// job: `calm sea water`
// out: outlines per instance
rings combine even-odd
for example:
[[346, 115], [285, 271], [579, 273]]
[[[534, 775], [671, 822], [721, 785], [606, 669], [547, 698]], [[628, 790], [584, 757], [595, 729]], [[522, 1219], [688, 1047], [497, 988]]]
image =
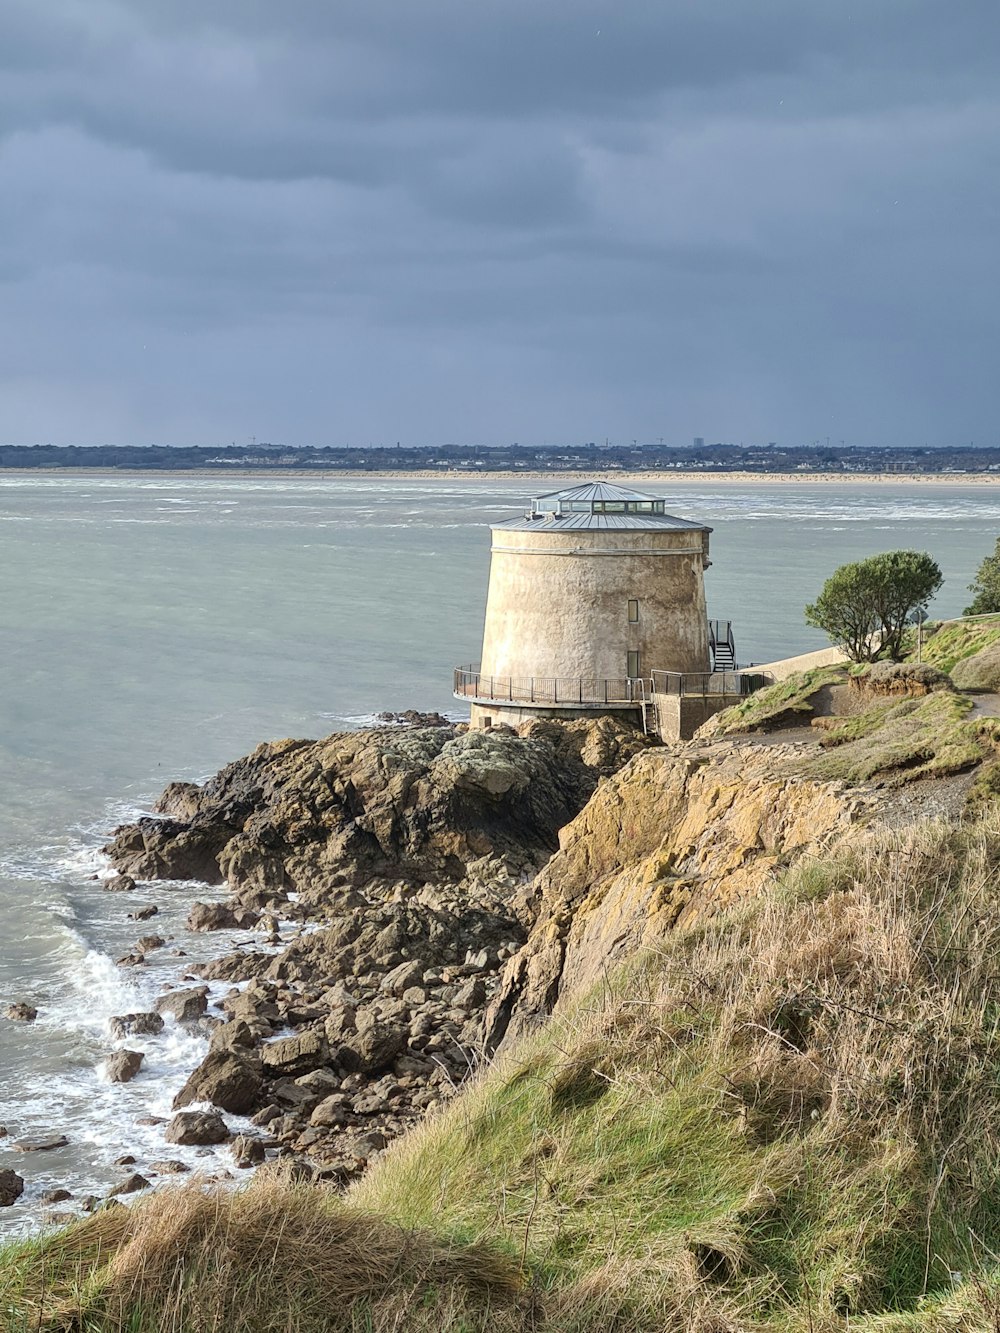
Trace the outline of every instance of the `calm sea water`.
[[[19, 998], [38, 1004], [40, 1020], [29, 1028], [0, 1020], [0, 1121], [14, 1138], [62, 1131], [68, 1147], [26, 1158], [0, 1148], [0, 1165], [14, 1165], [29, 1181], [23, 1203], [0, 1212], [0, 1231], [24, 1225], [46, 1188], [102, 1192], [118, 1177], [113, 1160], [128, 1147], [143, 1161], [186, 1153], [164, 1149], [157, 1127], [135, 1127], [136, 1117], [164, 1112], [203, 1047], [176, 1029], [132, 1044], [146, 1050], [146, 1064], [134, 1084], [113, 1088], [102, 1077], [109, 1015], [146, 1006], [162, 984], [218, 941], [192, 940], [181, 930], [192, 887], [158, 887], [150, 894], [108, 895], [89, 877], [103, 869], [97, 849], [112, 825], [139, 812], [170, 778], [200, 778], [269, 737], [321, 734], [358, 723], [383, 708], [458, 709], [450, 694], [450, 668], [478, 656], [489, 561], [489, 521], [516, 513], [534, 486], [526, 482], [0, 474], [0, 1008]], [[947, 575], [935, 614], [959, 613], [976, 568], [1000, 532], [1000, 489], [925, 485], [687, 484], [670, 493], [669, 481], [655, 490], [671, 496], [670, 510], [713, 525], [713, 565], [707, 577], [710, 616], [735, 620], [739, 660], [761, 661], [825, 644], [802, 620], [802, 608], [837, 564], [881, 550], [908, 547], [931, 551]], [[113, 960], [146, 931], [177, 936], [144, 972], [118, 968]], [[146, 901], [160, 905], [155, 920], [137, 927], [125, 914]]]

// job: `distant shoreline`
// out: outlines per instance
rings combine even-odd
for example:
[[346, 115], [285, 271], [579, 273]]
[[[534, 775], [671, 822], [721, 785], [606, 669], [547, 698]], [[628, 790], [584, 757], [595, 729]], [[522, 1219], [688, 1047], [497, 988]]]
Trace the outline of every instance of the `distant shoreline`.
[[672, 470], [656, 471], [588, 471], [558, 472], [538, 471], [340, 470], [312, 468], [223, 468], [168, 469], [64, 467], [0, 468], [0, 475], [23, 477], [60, 475], [144, 477], [166, 478], [170, 477], [297, 478], [321, 479], [332, 482], [339, 480], [398, 480], [493, 483], [518, 481], [564, 483], [582, 483], [595, 480], [611, 480], [618, 483], [654, 483], [662, 487], [669, 484], [778, 485], [805, 486], [812, 484], [879, 485], [980, 486], [990, 487], [1000, 485], [1000, 473], [806, 473], [714, 472]]

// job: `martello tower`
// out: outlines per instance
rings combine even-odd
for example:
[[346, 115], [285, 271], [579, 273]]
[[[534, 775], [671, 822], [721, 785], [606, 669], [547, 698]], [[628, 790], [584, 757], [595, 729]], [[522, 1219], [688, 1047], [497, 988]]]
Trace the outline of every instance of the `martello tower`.
[[473, 726], [522, 721], [533, 716], [578, 716], [596, 712], [633, 713], [653, 672], [707, 673], [711, 668], [703, 574], [709, 563], [709, 527], [666, 514], [663, 499], [608, 483], [589, 483], [537, 497], [524, 515], [493, 526], [491, 565], [481, 664], [456, 672], [456, 696], [471, 701]]

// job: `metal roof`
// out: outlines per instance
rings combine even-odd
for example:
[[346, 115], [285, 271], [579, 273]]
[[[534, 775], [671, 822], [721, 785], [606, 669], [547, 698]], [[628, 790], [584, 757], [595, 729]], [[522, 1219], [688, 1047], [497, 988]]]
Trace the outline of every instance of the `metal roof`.
[[669, 530], [712, 531], [707, 525], [666, 514], [645, 515], [641, 514], [570, 513], [566, 514], [551, 513], [534, 516], [525, 515], [491, 524], [493, 529], [514, 530], [556, 531], [590, 529], [623, 530]]
[[592, 482], [580, 484], [564, 490], [549, 492], [536, 497], [535, 500], [583, 501], [658, 501], [663, 497], [626, 488], [610, 482]]
[[[603, 512], [604, 504], [622, 505], [627, 503], [656, 504], [662, 506], [663, 497], [633, 490], [610, 482], [587, 482], [559, 491], [549, 492], [534, 498], [527, 514], [492, 524], [493, 529], [546, 531], [595, 530], [639, 531], [712, 531], [707, 525], [661, 512]], [[594, 510], [577, 508], [593, 504]]]

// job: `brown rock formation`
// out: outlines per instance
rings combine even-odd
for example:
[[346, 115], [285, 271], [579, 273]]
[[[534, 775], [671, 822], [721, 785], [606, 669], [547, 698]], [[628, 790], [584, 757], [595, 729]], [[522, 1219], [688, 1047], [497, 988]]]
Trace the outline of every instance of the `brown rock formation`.
[[265, 906], [293, 889], [321, 902], [334, 889], [359, 887], [379, 878], [421, 884], [461, 880], [469, 863], [488, 855], [536, 868], [555, 848], [557, 831], [585, 804], [602, 772], [609, 772], [649, 743], [635, 732], [607, 718], [564, 725], [535, 722], [516, 735], [504, 729], [458, 735], [452, 727], [381, 729], [332, 735], [320, 742], [288, 740], [266, 744], [226, 768], [201, 789], [174, 783], [164, 794], [160, 807], [172, 817], [144, 819], [119, 829], [107, 851], [118, 871], [139, 879], [227, 880], [246, 906]]
[[486, 1041], [492, 1050], [508, 1032], [518, 1032], [552, 1010], [562, 996], [580, 993], [599, 980], [609, 965], [654, 943], [668, 931], [774, 885], [778, 872], [804, 853], [836, 837], [869, 809], [872, 798], [840, 783], [807, 780], [793, 774], [802, 746], [752, 746], [721, 742], [690, 745], [643, 754], [603, 785], [561, 836], [561, 848], [537, 878], [538, 916], [525, 947], [508, 962], [486, 1020]]

